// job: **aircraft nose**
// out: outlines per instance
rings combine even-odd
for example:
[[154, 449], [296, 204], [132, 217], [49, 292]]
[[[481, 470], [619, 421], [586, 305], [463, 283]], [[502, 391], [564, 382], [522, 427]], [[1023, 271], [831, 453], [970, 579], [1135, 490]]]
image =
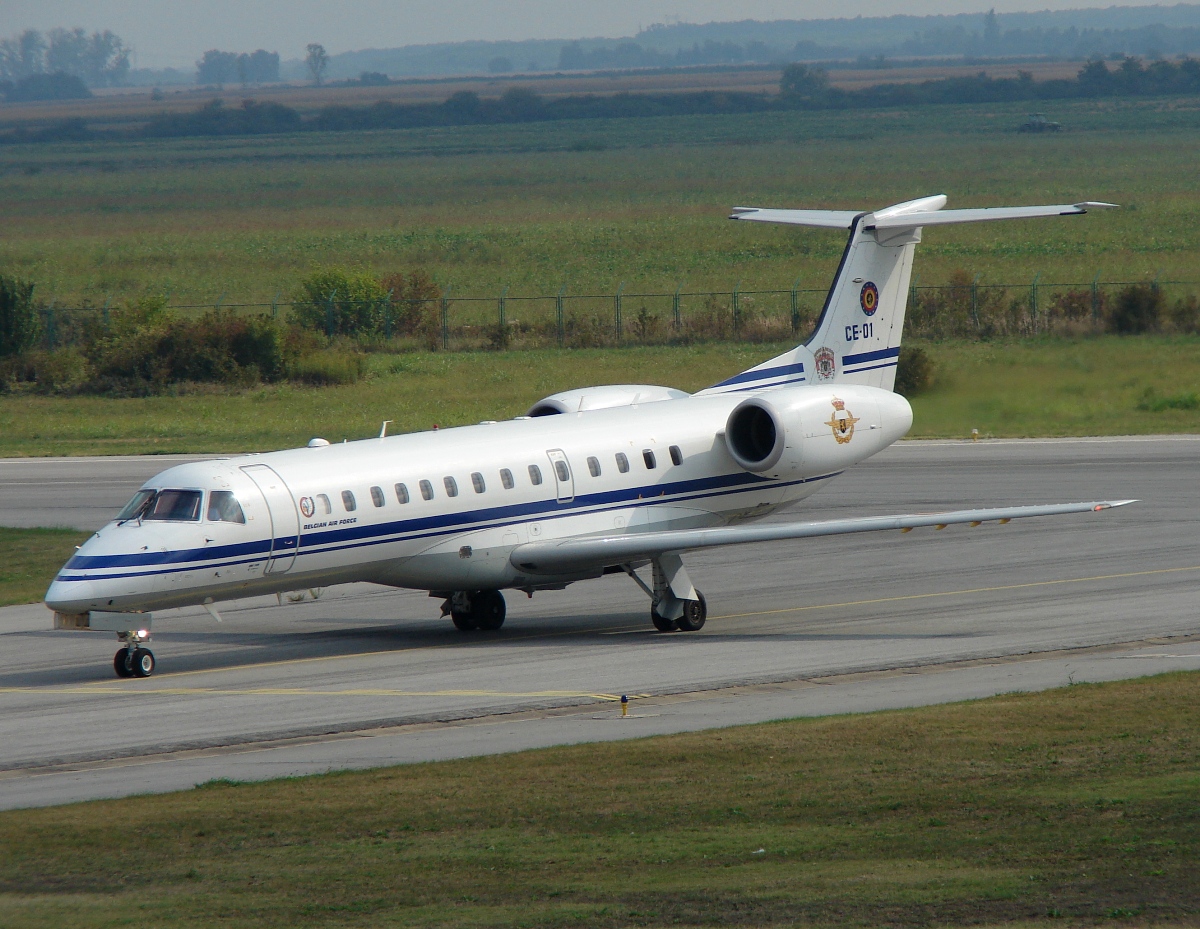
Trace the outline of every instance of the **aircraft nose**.
[[94, 606], [94, 582], [87, 580], [63, 581], [56, 578], [51, 584], [45, 596], [46, 607], [56, 612], [69, 613], [85, 613]]

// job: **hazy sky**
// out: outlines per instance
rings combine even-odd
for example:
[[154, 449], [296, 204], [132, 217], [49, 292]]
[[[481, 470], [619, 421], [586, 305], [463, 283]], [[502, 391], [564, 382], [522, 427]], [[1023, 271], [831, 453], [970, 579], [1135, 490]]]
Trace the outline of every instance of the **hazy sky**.
[[[302, 57], [305, 44], [320, 41], [330, 53], [367, 48], [475, 39], [563, 38], [630, 35], [653, 22], [833, 18], [838, 16], [981, 12], [994, 5], [997, 12], [1099, 6], [1084, 0], [963, 0], [901, 0], [900, 4], [871, 0], [659, 0], [523, 0], [520, 4], [469, 0], [209, 0], [0, 0], [0, 38], [29, 28], [46, 29], [61, 26], [113, 30], [136, 49], [135, 67], [190, 67], [207, 48], [249, 52], [261, 46], [286, 58]], [[1134, 0], [1120, 0], [1120, 5], [1146, 5]]]

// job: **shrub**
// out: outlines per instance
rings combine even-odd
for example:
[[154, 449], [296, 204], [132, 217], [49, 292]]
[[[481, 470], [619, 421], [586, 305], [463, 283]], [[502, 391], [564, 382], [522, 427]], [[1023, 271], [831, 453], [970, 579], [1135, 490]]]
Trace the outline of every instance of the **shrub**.
[[34, 284], [6, 275], [0, 275], [0, 357], [20, 354], [36, 345], [41, 334], [41, 322], [37, 308], [33, 301]]
[[213, 311], [196, 320], [166, 319], [152, 312], [143, 326], [117, 324], [111, 334], [95, 342], [90, 351], [100, 390], [160, 390], [168, 384], [190, 382], [248, 384], [281, 379], [285, 370], [282, 334], [274, 321], [266, 317], [237, 317], [231, 312]]
[[1160, 327], [1165, 301], [1162, 291], [1152, 284], [1134, 284], [1119, 292], [1109, 315], [1108, 326], [1111, 332], [1118, 334], [1137, 334], [1157, 331]]
[[424, 270], [415, 270], [407, 273], [400, 272], [385, 276], [379, 283], [385, 295], [390, 294], [390, 302], [384, 310], [388, 314], [383, 321], [386, 336], [395, 334], [420, 338], [431, 350], [441, 346], [441, 329], [440, 306], [442, 290]]
[[935, 377], [935, 366], [933, 360], [922, 348], [909, 345], [902, 345], [898, 361], [894, 390], [906, 398], [910, 398], [929, 389], [933, 385]]
[[1170, 314], [1171, 327], [1175, 332], [1192, 334], [1200, 332], [1200, 302], [1195, 295], [1187, 295], [1176, 302], [1171, 309]]
[[384, 332], [388, 290], [369, 271], [341, 268], [326, 268], [313, 273], [303, 281], [292, 310], [291, 319], [298, 325], [333, 336], [338, 335], [376, 335]]

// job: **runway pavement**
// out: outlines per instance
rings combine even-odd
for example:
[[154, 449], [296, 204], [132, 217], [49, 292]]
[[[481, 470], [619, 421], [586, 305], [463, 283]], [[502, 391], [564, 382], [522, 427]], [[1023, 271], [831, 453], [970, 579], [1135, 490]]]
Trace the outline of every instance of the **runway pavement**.
[[[271, 597], [224, 608], [222, 625], [198, 609], [156, 614], [154, 647], [160, 669], [150, 680], [122, 681], [111, 675], [112, 637], [103, 634], [54, 632], [43, 606], [0, 609], [0, 809], [187, 787], [214, 777], [248, 779], [672, 732], [794, 716], [921, 704], [1200, 666], [1200, 622], [1195, 594], [1200, 577], [1200, 436], [1133, 439], [900, 444], [855, 469], [781, 520], [879, 514], [984, 505], [1136, 497], [1143, 501], [1124, 510], [1020, 523], [798, 541], [706, 552], [687, 558], [692, 577], [709, 599], [710, 621], [699, 634], [659, 634], [649, 626], [647, 598], [627, 579], [613, 576], [533, 598], [509, 593], [509, 620], [500, 633], [463, 635], [437, 616], [437, 602], [418, 594], [358, 585], [279, 605]], [[90, 528], [103, 522], [145, 477], [179, 459], [0, 461], [0, 525], [40, 510], [56, 514], [52, 523]], [[622, 720], [614, 697], [632, 694], [632, 718]]]

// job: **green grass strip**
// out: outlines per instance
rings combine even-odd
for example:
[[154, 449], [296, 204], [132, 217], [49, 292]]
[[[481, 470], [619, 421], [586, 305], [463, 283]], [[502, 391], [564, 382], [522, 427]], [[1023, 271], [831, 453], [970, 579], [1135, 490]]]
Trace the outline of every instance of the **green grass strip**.
[[61, 567], [70, 557], [75, 547], [83, 543], [91, 534], [68, 529], [21, 529], [0, 527], [0, 606], [36, 602], [42, 599], [50, 582]]
[[719, 926], [1194, 925], [1200, 906], [1200, 729], [1199, 674], [1179, 674], [914, 710], [794, 721], [616, 743], [590, 744], [459, 761], [242, 785], [218, 780], [189, 792], [0, 814], [0, 923], [8, 927], [57, 926]]

